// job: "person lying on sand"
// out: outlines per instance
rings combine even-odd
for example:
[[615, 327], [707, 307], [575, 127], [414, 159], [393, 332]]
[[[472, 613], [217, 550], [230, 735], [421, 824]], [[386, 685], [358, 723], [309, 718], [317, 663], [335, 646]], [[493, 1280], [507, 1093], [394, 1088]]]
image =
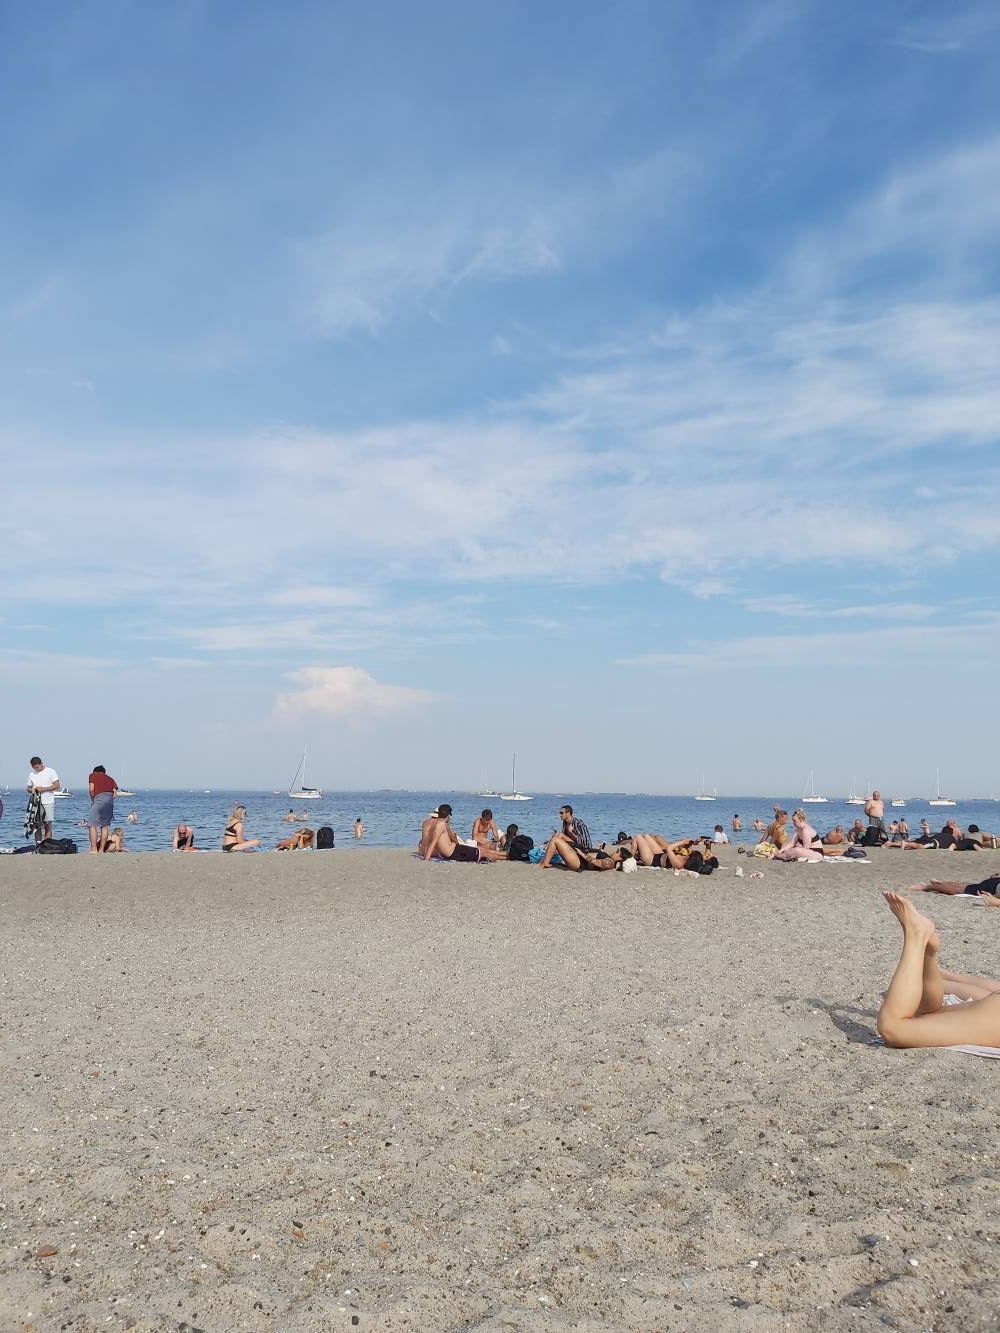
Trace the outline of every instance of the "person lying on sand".
[[968, 883], [934, 880], [907, 886], [905, 892], [933, 892], [952, 896], [957, 895], [980, 896], [989, 906], [1000, 906], [1000, 875], [995, 875], [976, 883]]
[[[937, 962], [940, 942], [935, 924], [919, 912], [910, 900], [895, 892], [885, 892], [883, 896], [904, 930], [901, 956], [879, 1011], [877, 1030], [888, 1047], [918, 1048], [972, 1045], [1000, 1048], [1000, 982], [983, 977], [969, 976], [942, 970]], [[946, 995], [954, 996], [966, 1003], [945, 1003]]]
[[276, 851], [291, 851], [303, 849], [314, 849], [314, 832], [310, 829], [304, 828], [296, 831], [296, 833], [276, 843]]
[[560, 843], [558, 854], [562, 857], [563, 866], [541, 863], [543, 868], [562, 869], [578, 872], [594, 871], [599, 872], [617, 869], [631, 854], [628, 848], [623, 845], [608, 849], [604, 846], [585, 849], [579, 848], [559, 835], [554, 835], [554, 839]]
[[647, 833], [634, 835], [635, 859], [643, 866], [701, 871], [702, 867], [707, 866], [714, 870], [719, 864], [717, 857], [713, 854], [711, 843], [706, 839], [690, 838], [668, 843], [661, 835]]

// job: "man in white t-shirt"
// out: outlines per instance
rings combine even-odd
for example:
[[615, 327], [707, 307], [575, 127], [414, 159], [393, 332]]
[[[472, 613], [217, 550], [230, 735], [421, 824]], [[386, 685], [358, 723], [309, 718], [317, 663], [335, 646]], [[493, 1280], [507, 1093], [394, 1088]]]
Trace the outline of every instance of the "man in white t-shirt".
[[720, 845], [729, 844], [729, 839], [721, 824], [716, 824], [711, 840], [713, 844]]
[[29, 793], [35, 791], [39, 794], [43, 810], [43, 828], [36, 832], [36, 843], [52, 837], [54, 813], [54, 794], [62, 785], [57, 773], [51, 768], [46, 766], [38, 756], [34, 756], [30, 761], [31, 768], [26, 789]]

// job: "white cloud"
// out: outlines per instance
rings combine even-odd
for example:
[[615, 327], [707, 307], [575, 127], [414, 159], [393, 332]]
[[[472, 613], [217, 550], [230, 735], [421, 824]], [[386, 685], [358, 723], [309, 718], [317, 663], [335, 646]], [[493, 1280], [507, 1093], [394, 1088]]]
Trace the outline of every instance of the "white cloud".
[[764, 671], [771, 675], [780, 671], [800, 672], [808, 668], [895, 674], [900, 684], [910, 673], [932, 663], [948, 677], [959, 667], [963, 670], [991, 669], [1000, 648], [1000, 624], [994, 616], [980, 623], [940, 626], [903, 626], [809, 634], [752, 635], [713, 642], [692, 640], [675, 652], [642, 654], [618, 660], [616, 665], [684, 673]]
[[306, 715], [313, 714], [328, 717], [362, 720], [410, 711], [433, 701], [437, 696], [426, 690], [381, 683], [365, 670], [342, 666], [338, 667], [312, 667], [286, 673], [285, 678], [293, 685], [292, 689], [279, 695], [276, 702], [274, 716], [277, 721], [297, 720]]
[[495, 166], [489, 174], [468, 174], [446, 186], [397, 183], [389, 191], [357, 199], [333, 228], [295, 247], [307, 290], [307, 322], [320, 335], [341, 336], [356, 328], [375, 333], [397, 314], [470, 281], [492, 282], [558, 274], [569, 266], [591, 264], [596, 255], [618, 249], [654, 216], [662, 229], [675, 226], [691, 202], [703, 170], [694, 155], [675, 148], [666, 148], [608, 170], [596, 171], [583, 180], [553, 182], [533, 173]]
[[799, 596], [788, 594], [775, 594], [770, 596], [752, 597], [743, 600], [743, 606], [754, 613], [785, 618], [840, 620], [854, 620], [910, 621], [927, 619], [935, 614], [936, 607], [921, 603], [893, 602], [889, 597], [883, 602], [862, 605], [832, 606], [806, 601]]

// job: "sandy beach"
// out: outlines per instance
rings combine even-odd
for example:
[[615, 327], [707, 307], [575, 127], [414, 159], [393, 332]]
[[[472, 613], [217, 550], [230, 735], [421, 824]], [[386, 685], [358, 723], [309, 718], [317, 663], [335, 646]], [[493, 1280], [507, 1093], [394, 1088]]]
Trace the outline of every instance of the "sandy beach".
[[[660, 873], [573, 875], [520, 866], [428, 866], [399, 851], [302, 855], [3, 858], [0, 868], [3, 938], [2, 1042], [3, 1102], [0, 1329], [7, 1330], [467, 1330], [968, 1330], [1000, 1327], [1000, 1174], [996, 1152], [999, 1062], [942, 1052], [898, 1052], [874, 1044], [874, 1011], [899, 952], [900, 934], [877, 891], [934, 875], [982, 878], [1000, 855], [872, 852], [873, 865], [762, 865], [764, 880], [735, 879], [736, 849], [724, 849], [723, 871], [701, 880]], [[945, 966], [997, 973], [1000, 909], [923, 894], [919, 905], [941, 925]]]

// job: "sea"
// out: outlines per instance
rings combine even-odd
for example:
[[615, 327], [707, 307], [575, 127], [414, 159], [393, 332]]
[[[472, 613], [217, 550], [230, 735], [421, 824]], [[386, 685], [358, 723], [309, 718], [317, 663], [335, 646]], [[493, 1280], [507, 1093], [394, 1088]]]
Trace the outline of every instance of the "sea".
[[[475, 815], [490, 807], [501, 830], [513, 822], [540, 844], [559, 826], [559, 806], [569, 803], [587, 824], [595, 841], [613, 841], [619, 832], [658, 832], [670, 839], [710, 833], [719, 822], [733, 842], [754, 843], [753, 819], [770, 822], [776, 803], [792, 812], [801, 802], [801, 796], [774, 794], [755, 796], [720, 796], [712, 800], [638, 793], [536, 793], [530, 801], [510, 802], [471, 792], [382, 790], [378, 791], [331, 791], [318, 800], [296, 803], [295, 810], [307, 816], [294, 827], [333, 827], [337, 847], [362, 852], [368, 848], [415, 847], [423, 819], [442, 801], [453, 805], [452, 826], [467, 837]], [[197, 848], [218, 851], [231, 808], [238, 801], [247, 805], [246, 836], [261, 839], [261, 850], [271, 849], [294, 828], [283, 820], [292, 803], [287, 793], [234, 790], [137, 790], [134, 796], [117, 800], [114, 823], [125, 830], [125, 849], [132, 852], [169, 851], [174, 827], [182, 822], [194, 827]], [[1000, 802], [990, 799], [959, 801], [955, 807], [931, 807], [925, 798], [912, 798], [903, 809], [886, 809], [886, 821], [904, 814], [914, 834], [925, 815], [935, 831], [951, 816], [963, 827], [971, 822], [992, 833], [1000, 828]], [[90, 804], [85, 793], [57, 800], [55, 837], [74, 837], [82, 851], [88, 846], [87, 829], [76, 824], [84, 820]], [[847, 829], [858, 816], [865, 822], [862, 808], [832, 798], [826, 803], [806, 806], [811, 824], [822, 834], [840, 823]], [[0, 848], [23, 846], [24, 795], [12, 790], [4, 796], [6, 809], [0, 822]], [[354, 818], [360, 817], [368, 831], [362, 840], [354, 839]], [[738, 813], [744, 826], [741, 835], [732, 833], [733, 815]], [[138, 820], [129, 824], [126, 817], [134, 809]]]

